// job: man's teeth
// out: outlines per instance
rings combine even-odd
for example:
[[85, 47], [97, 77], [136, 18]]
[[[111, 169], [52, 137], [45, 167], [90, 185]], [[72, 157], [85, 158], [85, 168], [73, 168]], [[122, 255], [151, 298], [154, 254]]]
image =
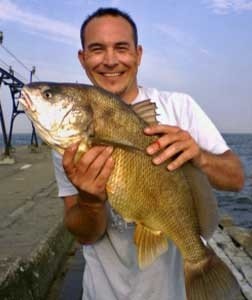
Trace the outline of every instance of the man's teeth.
[[115, 77], [120, 75], [122, 73], [117, 72], [119, 73], [104, 73], [103, 75], [107, 77]]

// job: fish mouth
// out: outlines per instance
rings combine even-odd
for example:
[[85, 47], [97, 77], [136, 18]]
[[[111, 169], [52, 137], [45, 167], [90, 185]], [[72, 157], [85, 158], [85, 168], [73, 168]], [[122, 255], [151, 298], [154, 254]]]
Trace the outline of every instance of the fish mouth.
[[36, 109], [30, 97], [28, 92], [27, 92], [25, 88], [23, 88], [21, 92], [21, 95], [19, 99], [18, 100], [23, 106], [26, 110], [30, 110], [31, 112], [35, 112], [36, 110]]

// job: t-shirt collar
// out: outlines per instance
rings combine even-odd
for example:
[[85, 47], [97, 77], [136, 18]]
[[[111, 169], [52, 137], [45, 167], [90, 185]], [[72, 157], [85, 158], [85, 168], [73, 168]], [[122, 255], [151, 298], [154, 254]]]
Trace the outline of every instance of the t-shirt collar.
[[143, 101], [147, 98], [142, 87], [138, 87], [138, 93], [136, 97], [131, 103], [131, 104], [135, 104], [139, 102]]

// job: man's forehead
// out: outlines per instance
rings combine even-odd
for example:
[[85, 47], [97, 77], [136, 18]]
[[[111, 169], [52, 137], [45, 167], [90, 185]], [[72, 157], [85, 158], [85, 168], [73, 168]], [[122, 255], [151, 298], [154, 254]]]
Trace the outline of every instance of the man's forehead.
[[113, 16], [107, 15], [109, 16], [96, 17], [91, 20], [87, 25], [85, 29], [85, 40], [88, 40], [96, 37], [106, 37], [114, 35], [113, 36], [115, 37], [120, 35], [122, 39], [122, 33], [123, 35], [123, 40], [125, 40], [125, 38], [132, 39], [133, 37], [133, 30], [130, 24], [127, 20], [120, 16]]

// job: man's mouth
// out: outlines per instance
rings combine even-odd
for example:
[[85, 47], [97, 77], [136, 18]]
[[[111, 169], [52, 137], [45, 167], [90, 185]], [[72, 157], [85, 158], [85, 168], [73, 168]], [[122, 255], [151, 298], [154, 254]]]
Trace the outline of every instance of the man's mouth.
[[109, 73], [107, 72], [102, 72], [101, 75], [103, 75], [105, 77], [116, 77], [120, 76], [125, 72], [112, 72], [114, 73], [110, 72]]

